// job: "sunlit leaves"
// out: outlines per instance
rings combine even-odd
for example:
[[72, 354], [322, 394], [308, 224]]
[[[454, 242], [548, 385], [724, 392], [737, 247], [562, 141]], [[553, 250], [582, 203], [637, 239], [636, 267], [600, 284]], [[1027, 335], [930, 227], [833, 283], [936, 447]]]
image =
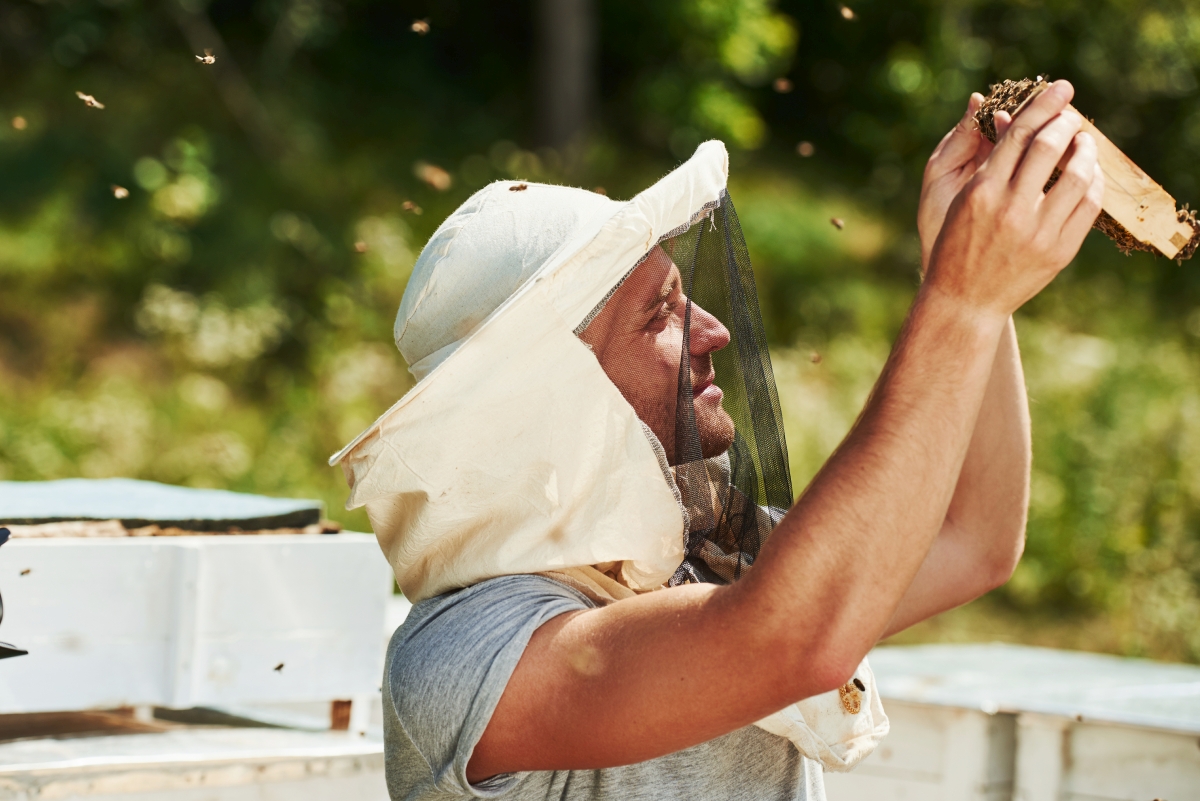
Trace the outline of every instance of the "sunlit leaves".
[[723, 65], [742, 81], [752, 85], [762, 84], [789, 67], [799, 36], [793, 21], [782, 14], [772, 13], [769, 4], [763, 3], [743, 3], [735, 22], [720, 44], [720, 54]]
[[158, 285], [150, 285], [135, 315], [138, 326], [144, 334], [163, 337], [187, 363], [209, 368], [220, 368], [257, 359], [278, 344], [291, 323], [282, 310], [268, 303], [260, 303], [240, 309], [228, 309], [219, 297], [198, 299], [189, 293]]
[[897, 92], [907, 95], [915, 95], [928, 88], [931, 82], [931, 76], [927, 67], [920, 61], [914, 58], [902, 58], [894, 59], [888, 66], [888, 83]]
[[650, 137], [661, 140], [677, 158], [685, 158], [703, 138], [720, 137], [736, 149], [756, 149], [764, 143], [770, 130], [746, 87], [763, 87], [786, 75], [792, 65], [801, 31], [794, 20], [778, 10], [773, 0], [678, 0], [670, 29], [677, 38], [678, 59], [646, 69], [635, 91], [643, 101], [646, 118], [642, 128], [652, 132]]
[[152, 157], [147, 156], [139, 159], [134, 163], [133, 174], [138, 184], [144, 189], [151, 191], [161, 188], [168, 180], [169, 174], [162, 162]]
[[721, 83], [711, 82], [697, 87], [693, 102], [693, 118], [700, 127], [740, 148], [753, 149], [761, 144], [766, 134], [766, 126], [756, 109], [737, 94]]

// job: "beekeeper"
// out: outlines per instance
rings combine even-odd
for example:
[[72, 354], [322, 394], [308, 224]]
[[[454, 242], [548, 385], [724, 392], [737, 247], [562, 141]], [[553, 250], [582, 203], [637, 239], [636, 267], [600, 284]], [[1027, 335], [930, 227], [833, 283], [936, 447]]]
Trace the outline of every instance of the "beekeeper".
[[[779, 406], [747, 251], [726, 186], [728, 157], [720, 142], [707, 142], [683, 165], [627, 203], [562, 186], [499, 182], [477, 192], [440, 226], [418, 258], [396, 320], [396, 340], [418, 384], [337, 456], [352, 488], [347, 507], [365, 507], [402, 590], [416, 604], [389, 646], [383, 688], [387, 782], [392, 799], [506, 798], [517, 799], [823, 799], [822, 770], [848, 770], [886, 735], [887, 722], [865, 654], [880, 639], [1006, 582], [1022, 550], [1030, 468], [1029, 417], [1011, 314], [1070, 262], [1099, 211], [1103, 187], [1094, 144], [1070, 109], [1071, 85], [1059, 81], [1013, 120], [997, 117], [1004, 134], [993, 150], [971, 123], [979, 96], [929, 160], [919, 214], [925, 274], [897, 343], [855, 427], [797, 501], [793, 497]], [[1064, 155], [1063, 175], [1047, 195], [1041, 191]]]

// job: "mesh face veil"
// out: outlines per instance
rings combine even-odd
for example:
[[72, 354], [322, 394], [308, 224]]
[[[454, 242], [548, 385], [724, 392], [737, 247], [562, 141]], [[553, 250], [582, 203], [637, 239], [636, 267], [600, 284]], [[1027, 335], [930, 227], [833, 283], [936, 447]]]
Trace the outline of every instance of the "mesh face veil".
[[748, 253], [729, 194], [725, 192], [699, 221], [667, 234], [575, 330], [592, 347], [607, 374], [636, 412], [665, 456], [685, 517], [685, 558], [667, 583], [731, 583], [753, 564], [766, 537], [793, 501], [781, 414]]

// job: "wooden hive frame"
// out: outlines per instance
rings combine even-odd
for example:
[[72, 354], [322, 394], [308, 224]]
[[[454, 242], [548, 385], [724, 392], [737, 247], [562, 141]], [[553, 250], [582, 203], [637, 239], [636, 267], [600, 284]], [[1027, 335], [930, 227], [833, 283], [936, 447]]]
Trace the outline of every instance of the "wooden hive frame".
[[[1106, 180], [1102, 211], [1093, 226], [1109, 237], [1124, 254], [1135, 250], [1159, 254], [1181, 262], [1192, 257], [1200, 243], [1200, 222], [1195, 211], [1177, 208], [1175, 199], [1109, 140], [1086, 116], [1081, 114], [1084, 118], [1083, 129], [1096, 140], [1100, 165]], [[1050, 84], [1040, 75], [1036, 80], [1004, 81], [991, 87], [990, 93], [975, 116], [981, 131], [991, 142], [996, 142], [995, 112], [1006, 111], [1015, 116]], [[1058, 176], [1057, 170], [1046, 189], [1053, 185]]]

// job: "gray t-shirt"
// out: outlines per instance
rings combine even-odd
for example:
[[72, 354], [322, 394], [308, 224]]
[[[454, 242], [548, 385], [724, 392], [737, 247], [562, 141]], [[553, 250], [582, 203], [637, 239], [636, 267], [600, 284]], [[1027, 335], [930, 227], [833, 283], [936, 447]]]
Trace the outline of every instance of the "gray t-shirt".
[[685, 750], [637, 764], [600, 770], [542, 771], [499, 775], [471, 786], [466, 779], [466, 766], [530, 637], [539, 626], [559, 614], [595, 606], [581, 594], [542, 576], [522, 575], [494, 579], [416, 604], [388, 647], [383, 688], [386, 776], [390, 798], [426, 801], [477, 797], [481, 798], [649, 801], [702, 798], [710, 801], [825, 800], [820, 764], [803, 758], [789, 741], [750, 726]]

